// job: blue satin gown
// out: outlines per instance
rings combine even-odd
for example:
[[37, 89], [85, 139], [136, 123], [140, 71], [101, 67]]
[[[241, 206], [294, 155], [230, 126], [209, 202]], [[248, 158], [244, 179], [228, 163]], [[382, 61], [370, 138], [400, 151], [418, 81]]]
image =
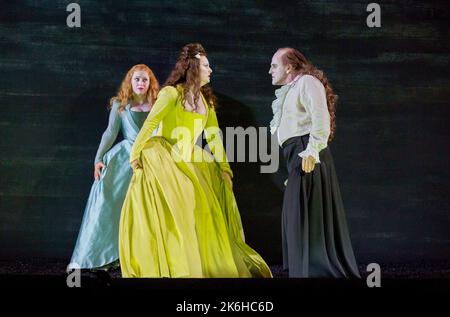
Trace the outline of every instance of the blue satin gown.
[[[68, 269], [75, 268], [88, 269], [99, 268], [117, 261], [119, 257], [118, 250], [118, 238], [120, 215], [125, 196], [132, 176], [132, 171], [129, 161], [131, 148], [135, 139], [147, 116], [148, 112], [136, 112], [131, 110], [129, 104], [120, 114], [118, 111], [119, 103], [115, 102], [110, 112], [108, 128], [104, 132], [94, 163], [102, 161], [105, 165], [101, 173], [101, 177], [93, 183], [86, 205], [78, 237]], [[121, 129], [124, 139], [111, 148]]]

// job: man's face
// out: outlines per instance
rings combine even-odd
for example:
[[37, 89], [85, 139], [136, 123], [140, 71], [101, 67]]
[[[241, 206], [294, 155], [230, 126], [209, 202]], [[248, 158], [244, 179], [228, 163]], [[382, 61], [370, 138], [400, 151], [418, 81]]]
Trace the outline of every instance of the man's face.
[[288, 66], [283, 65], [281, 58], [282, 54], [282, 51], [278, 51], [273, 55], [272, 59], [271, 64], [269, 71], [269, 73], [272, 77], [272, 85], [282, 85], [287, 84], [288, 73], [287, 75]]

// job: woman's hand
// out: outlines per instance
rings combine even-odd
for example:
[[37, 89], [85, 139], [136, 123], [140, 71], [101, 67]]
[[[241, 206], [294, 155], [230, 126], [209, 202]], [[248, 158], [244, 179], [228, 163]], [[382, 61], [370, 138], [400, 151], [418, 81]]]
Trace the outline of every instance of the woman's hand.
[[233, 185], [232, 178], [231, 178], [230, 174], [226, 172], [222, 172], [222, 176], [225, 183], [232, 191]]
[[315, 159], [314, 157], [310, 155], [305, 158], [302, 158], [302, 170], [306, 173], [312, 172], [314, 170], [315, 164]]
[[95, 180], [99, 180], [100, 178], [101, 173], [102, 169], [106, 166], [105, 165], [102, 161], [100, 161], [94, 165], [94, 176]]
[[133, 170], [137, 169], [141, 169], [142, 167], [142, 163], [141, 165], [140, 159], [138, 159], [134, 160], [131, 164], [131, 166]]

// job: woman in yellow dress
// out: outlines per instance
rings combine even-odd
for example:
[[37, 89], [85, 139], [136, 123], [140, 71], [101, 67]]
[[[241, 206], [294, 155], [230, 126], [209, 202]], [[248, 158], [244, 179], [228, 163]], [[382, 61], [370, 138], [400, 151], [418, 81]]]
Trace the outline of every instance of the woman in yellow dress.
[[[191, 277], [195, 278], [226, 277], [272, 277], [270, 269], [260, 255], [245, 243], [241, 220], [232, 189], [232, 172], [228, 163], [220, 136], [215, 109], [215, 97], [208, 85], [211, 72], [204, 48], [199, 44], [188, 44], [182, 48], [177, 62], [135, 141], [129, 158], [134, 171], [121, 213], [119, 236], [119, 256], [123, 277]], [[204, 132], [213, 156], [195, 144], [197, 139]], [[151, 133], [159, 125], [158, 136], [151, 137]]]

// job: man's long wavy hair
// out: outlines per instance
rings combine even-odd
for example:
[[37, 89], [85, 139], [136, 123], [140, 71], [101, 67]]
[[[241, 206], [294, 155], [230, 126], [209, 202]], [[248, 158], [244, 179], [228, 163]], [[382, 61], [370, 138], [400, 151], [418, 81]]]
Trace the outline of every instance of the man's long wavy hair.
[[[177, 61], [166, 81], [164, 86], [172, 86], [176, 87], [177, 84], [182, 84], [183, 88], [183, 106], [185, 101], [195, 108], [200, 96], [200, 92], [204, 96], [209, 105], [214, 109], [217, 105], [217, 99], [213, 92], [211, 87], [207, 84], [201, 87], [200, 76], [200, 60], [195, 56], [206, 56], [206, 52], [202, 45], [198, 43], [191, 43], [184, 46], [181, 50]], [[193, 94], [193, 106], [190, 100], [186, 100], [186, 96], [189, 91]]]
[[153, 72], [147, 65], [143, 64], [137, 64], [132, 67], [127, 73], [122, 82], [116, 96], [115, 96], [110, 99], [109, 108], [111, 108], [115, 100], [120, 101], [119, 112], [122, 112], [131, 100], [133, 95], [132, 82], [132, 77], [135, 71], [144, 71], [148, 74], [149, 80], [149, 87], [147, 91], [145, 100], [151, 106], [153, 105], [156, 99], [157, 95], [159, 91], [159, 83]]
[[291, 65], [296, 73], [303, 75], [311, 75], [317, 78], [322, 83], [325, 88], [327, 103], [328, 110], [330, 115], [330, 131], [329, 142], [334, 138], [336, 127], [336, 113], [336, 104], [338, 96], [334, 92], [327, 78], [323, 72], [315, 67], [311, 62], [307, 60], [303, 54], [294, 48], [287, 47], [285, 48], [281, 48], [278, 50], [283, 52], [281, 59], [284, 65]]

